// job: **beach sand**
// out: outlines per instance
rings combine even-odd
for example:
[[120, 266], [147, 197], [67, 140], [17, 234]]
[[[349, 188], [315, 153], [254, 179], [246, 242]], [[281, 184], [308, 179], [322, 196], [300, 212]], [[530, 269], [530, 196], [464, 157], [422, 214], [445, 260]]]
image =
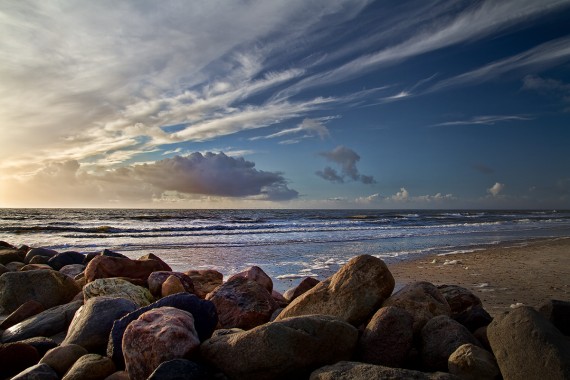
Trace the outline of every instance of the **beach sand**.
[[570, 238], [559, 238], [533, 241], [524, 243], [509, 243], [469, 253], [441, 255], [427, 255], [415, 260], [390, 264], [389, 268], [396, 280], [397, 287], [416, 281], [428, 281], [436, 285], [451, 284], [462, 286], [471, 290], [480, 297], [486, 310], [494, 316], [510, 309], [511, 305], [522, 304], [532, 306], [538, 306], [549, 299], [556, 299], [570, 301]]

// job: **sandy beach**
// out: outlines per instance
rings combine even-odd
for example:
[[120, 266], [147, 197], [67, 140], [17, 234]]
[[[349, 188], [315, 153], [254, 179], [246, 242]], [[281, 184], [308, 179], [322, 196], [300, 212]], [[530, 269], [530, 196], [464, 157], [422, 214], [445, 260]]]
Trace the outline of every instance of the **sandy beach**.
[[474, 291], [481, 299], [486, 310], [493, 316], [510, 309], [512, 305], [520, 304], [536, 306], [549, 299], [570, 300], [570, 238], [559, 238], [532, 241], [524, 243], [509, 243], [469, 253], [443, 255], [427, 255], [415, 260], [388, 265], [399, 287], [414, 281], [428, 281], [437, 285], [446, 284], [456, 284]]

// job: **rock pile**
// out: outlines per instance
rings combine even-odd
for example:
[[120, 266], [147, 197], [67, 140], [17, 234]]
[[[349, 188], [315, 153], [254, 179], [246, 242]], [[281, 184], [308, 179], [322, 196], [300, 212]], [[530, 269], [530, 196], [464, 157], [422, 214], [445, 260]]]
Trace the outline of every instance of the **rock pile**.
[[223, 281], [223, 275], [213, 270], [189, 270], [185, 273], [175, 272], [157, 256], [149, 255], [134, 260], [108, 250], [96, 255], [25, 247], [17, 248], [0, 241], [0, 379], [96, 379], [123, 380], [209, 379], [485, 379], [570, 378], [570, 341], [567, 335], [569, 302], [553, 300], [539, 309], [520, 307], [493, 319], [485, 310], [478, 297], [468, 290], [454, 285], [436, 286], [427, 282], [410, 283], [394, 294], [395, 281], [384, 261], [369, 255], [356, 256], [327, 280], [306, 279], [283, 296], [274, 290], [272, 280], [260, 267], [252, 267]]

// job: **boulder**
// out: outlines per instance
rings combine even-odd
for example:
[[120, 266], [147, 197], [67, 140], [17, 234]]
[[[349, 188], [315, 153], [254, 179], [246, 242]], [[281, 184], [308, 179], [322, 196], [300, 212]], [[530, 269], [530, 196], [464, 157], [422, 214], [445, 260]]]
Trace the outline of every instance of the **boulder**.
[[333, 363], [350, 358], [357, 342], [359, 332], [351, 325], [330, 316], [313, 315], [285, 319], [279, 322], [268, 323], [247, 331], [236, 332], [227, 334], [219, 334], [203, 343], [200, 348], [201, 355], [209, 363], [219, 369], [231, 379], [252, 379], [301, 378], [308, 375], [311, 371], [324, 365]]
[[123, 258], [128, 259], [128, 257], [122, 254], [106, 249], [102, 250], [104, 251], [99, 252], [89, 253], [85, 255], [84, 260], [82, 264], [86, 265], [92, 260], [96, 257], [101, 256], [113, 257], [118, 258]]
[[54, 250], [49, 249], [39, 247], [41, 248], [33, 248], [28, 251], [25, 256], [24, 261], [26, 263], [30, 263], [30, 262], [34, 256], [42, 256], [51, 257], [55, 256], [58, 252]]
[[0, 345], [0, 367], [2, 375], [2, 378], [7, 377], [11, 377], [19, 373], [27, 368], [37, 364], [40, 359], [40, 357], [36, 349], [31, 345], [19, 342]]
[[72, 300], [77, 293], [81, 290], [74, 280], [57, 271], [49, 270], [35, 270], [23, 272], [9, 272], [0, 276], [0, 314], [4, 314], [11, 313], [27, 301], [34, 300], [42, 304], [45, 308], [49, 308], [66, 303]]
[[540, 313], [556, 327], [565, 335], [570, 336], [570, 302], [558, 300], [549, 300], [541, 305], [538, 309]]
[[49, 259], [47, 263], [49, 265], [55, 270], [59, 270], [63, 267], [67, 265], [78, 264], [82, 264], [85, 257], [84, 254], [77, 252], [70, 251], [66, 252], [59, 253]]
[[256, 282], [265, 288], [270, 294], [273, 289], [273, 281], [259, 266], [253, 266], [243, 271], [238, 273], [231, 276], [227, 281], [231, 281], [239, 277], [241, 277]]
[[35, 348], [39, 354], [40, 358], [48, 351], [53, 348], [57, 346], [58, 344], [54, 339], [46, 337], [40, 336], [28, 338], [18, 342], [27, 344]]
[[127, 372], [132, 380], [145, 380], [163, 362], [168, 360], [186, 357], [198, 349], [200, 342], [194, 326], [194, 318], [189, 312], [171, 307], [161, 307], [146, 312], [128, 325], [123, 336], [122, 347]]
[[59, 376], [63, 376], [73, 365], [80, 357], [88, 354], [88, 351], [84, 348], [75, 344], [68, 344], [53, 348], [50, 350], [41, 358], [40, 363], [44, 363], [50, 366]]
[[5, 266], [9, 271], [14, 272], [19, 271], [23, 266], [24, 268], [25, 264], [26, 263], [14, 261], [16, 262], [11, 262], [7, 264], [5, 264]]
[[443, 315], [449, 316], [452, 313], [449, 305], [444, 297], [434, 285], [428, 282], [415, 282], [407, 285], [401, 289], [385, 301], [383, 306], [395, 306], [406, 310], [414, 317], [414, 334], [419, 334], [424, 325], [432, 318], [436, 316]]
[[204, 366], [192, 361], [184, 359], [173, 359], [160, 364], [148, 378], [147, 380], [207, 380], [211, 378], [209, 372]]
[[461, 380], [453, 375], [441, 372], [431, 373], [426, 373], [407, 369], [386, 367], [378, 365], [367, 364], [356, 362], [341, 361], [335, 364], [323, 367], [312, 372], [310, 376], [310, 380], [366, 380], [375, 379], [398, 380]]
[[241, 277], [236, 278], [221, 285], [205, 298], [211, 301], [215, 306], [218, 313], [219, 323], [222, 328], [233, 328], [250, 329], [260, 325], [269, 321], [272, 314], [278, 307], [278, 305], [266, 288], [262, 286], [257, 282]]
[[184, 273], [168, 271], [158, 271], [151, 273], [148, 277], [148, 287], [150, 291], [153, 296], [159, 298], [163, 296], [162, 291], [162, 287], [164, 282], [171, 276], [173, 276], [178, 279], [181, 286], [182, 286], [181, 291], [185, 291], [190, 293], [194, 293], [194, 286], [191, 278], [184, 274]]
[[377, 310], [393, 291], [395, 283], [392, 275], [382, 260], [369, 255], [362, 255], [353, 258], [331, 277], [321, 282], [294, 300], [277, 316], [276, 321], [282, 320], [289, 317], [312, 314], [332, 315], [357, 326], [365, 322]]
[[448, 357], [460, 346], [468, 343], [479, 346], [481, 345], [472, 335], [467, 328], [445, 315], [441, 315], [433, 318], [426, 323], [421, 332], [421, 338], [422, 344], [421, 353], [423, 365], [426, 369], [434, 371], [438, 370], [448, 372]]
[[130, 323], [138, 318], [144, 313], [150, 310], [166, 306], [174, 307], [191, 313], [194, 319], [194, 323], [200, 342], [208, 339], [212, 334], [218, 322], [217, 312], [213, 303], [209, 301], [203, 300], [194, 295], [187, 293], [181, 293], [165, 297], [148, 306], [139, 309], [124, 316], [113, 324], [107, 349], [107, 355], [113, 359], [118, 368], [124, 368], [123, 354], [121, 346], [125, 330]]
[[[23, 271], [21, 272], [26, 271], [45, 270], [52, 270], [53, 268], [47, 264], [41, 263], [31, 263], [25, 265], [18, 270]], [[38, 257], [39, 256], [35, 256], [34, 259]]]
[[455, 285], [440, 285], [438, 289], [450, 306], [451, 312], [450, 317], [465, 326], [472, 332], [483, 326], [487, 325], [491, 322], [492, 318], [489, 314], [483, 307], [480, 299], [471, 291], [463, 287]]
[[5, 274], [3, 273], [9, 272], [9, 269], [5, 266], [1, 264], [0, 265], [0, 275]]
[[495, 317], [488, 327], [487, 335], [501, 372], [505, 379], [570, 379], [570, 345], [567, 338], [540, 313], [531, 307], [522, 306]]
[[492, 351], [488, 338], [487, 333], [487, 326], [484, 326], [479, 328], [473, 332], [473, 336], [481, 343], [482, 347], [486, 349], [488, 351]]
[[[53, 269], [52, 267], [47, 264], [50, 259], [50, 257], [49, 256], [37, 255], [33, 257], [32, 257], [28, 264], [23, 267], [27, 268], [29, 266], [27, 265], [38, 264], [46, 264], [49, 269]], [[24, 270], [26, 269], [21, 269]]]
[[465, 380], [494, 379], [500, 379], [501, 377], [500, 371], [493, 355], [489, 352], [477, 346], [470, 344], [465, 344], [458, 347], [450, 356], [448, 360], [448, 364], [449, 372]]
[[21, 322], [5, 330], [2, 334], [2, 342], [11, 342], [20, 341], [29, 338], [41, 336], [48, 337], [59, 333], [66, 330], [70, 323], [75, 313], [82, 305], [83, 301], [74, 301], [69, 303], [51, 308]]
[[271, 293], [272, 298], [274, 299], [277, 304], [279, 308], [283, 308], [287, 306], [289, 302], [285, 299], [283, 295], [275, 290], [274, 289]]
[[119, 258], [107, 256], [95, 256], [87, 265], [85, 272], [85, 278], [88, 283], [97, 279], [105, 278], [120, 277], [141, 281], [146, 283], [150, 274], [156, 271], [172, 271], [172, 269], [160, 260], [151, 259], [141, 260], [133, 260], [126, 258]]
[[11, 262], [23, 262], [25, 257], [24, 253], [14, 248], [11, 248], [5, 247], [1, 249], [0, 250], [0, 264], [5, 265]]
[[107, 380], [130, 380], [130, 379], [126, 371], [119, 371], [115, 372], [106, 378], [104, 379]]
[[366, 363], [376, 364], [391, 367], [403, 367], [409, 352], [413, 345], [413, 318], [406, 310], [390, 306], [381, 308], [376, 312], [366, 327], [359, 340], [358, 349], [360, 360]]
[[287, 290], [283, 295], [285, 299], [286, 299], [290, 302], [312, 288], [317, 285], [320, 281], [312, 277], [306, 277], [295, 287]]
[[207, 294], [211, 292], [223, 283], [223, 274], [215, 270], [191, 270], [184, 273], [192, 279], [194, 286], [194, 294], [203, 299], [205, 298]]
[[138, 257], [137, 261], [149, 261], [149, 260], [158, 262], [160, 266], [160, 270], [159, 268], [158, 271], [172, 271], [171, 267], [161, 259], [157, 256], [151, 253]]
[[85, 303], [76, 313], [70, 325], [65, 339], [62, 344], [75, 344], [83, 347], [88, 351], [94, 353], [105, 353], [108, 343], [109, 337], [114, 321], [139, 308], [135, 303], [127, 299], [101, 296], [89, 299]]
[[110, 358], [95, 354], [88, 354], [83, 356], [82, 356], [75, 362], [62, 379], [63, 380], [103, 380], [115, 372], [115, 367], [113, 362]]
[[171, 275], [162, 284], [160, 292], [162, 297], [179, 293], [188, 293], [188, 291], [178, 277]]
[[59, 272], [64, 274], [70, 277], [75, 279], [75, 277], [79, 275], [85, 270], [85, 266], [82, 264], [69, 264], [71, 265], [66, 265], [62, 267], [59, 271]]
[[30, 367], [16, 375], [10, 380], [60, 380], [57, 374], [51, 367], [46, 364], [37, 364], [31, 367]]
[[155, 300], [148, 289], [133, 284], [123, 279], [115, 278], [101, 278], [88, 283], [83, 288], [83, 293], [85, 301], [93, 297], [104, 296], [123, 298], [131, 301], [140, 307], [147, 306]]
[[16, 324], [45, 310], [44, 306], [39, 302], [35, 300], [31, 300], [26, 302], [19, 307], [8, 316], [0, 325], [0, 329], [4, 330]]

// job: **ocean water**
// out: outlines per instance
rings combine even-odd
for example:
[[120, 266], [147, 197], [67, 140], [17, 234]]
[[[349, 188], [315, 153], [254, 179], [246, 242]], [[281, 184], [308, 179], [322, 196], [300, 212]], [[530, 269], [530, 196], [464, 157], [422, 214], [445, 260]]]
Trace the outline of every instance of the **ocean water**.
[[519, 243], [537, 238], [570, 236], [570, 211], [482, 211], [338, 210], [168, 210], [94, 209], [0, 209], [0, 239], [15, 245], [41, 246], [61, 251], [97, 252], [107, 248], [135, 258], [151, 252], [158, 255], [176, 270], [214, 268], [228, 276], [255, 264], [261, 267], [275, 280], [276, 288], [282, 291], [307, 276], [326, 278], [352, 257], [359, 254], [370, 254], [384, 259], [387, 263], [414, 258], [427, 253], [441, 254], [473, 251], [504, 242]]

